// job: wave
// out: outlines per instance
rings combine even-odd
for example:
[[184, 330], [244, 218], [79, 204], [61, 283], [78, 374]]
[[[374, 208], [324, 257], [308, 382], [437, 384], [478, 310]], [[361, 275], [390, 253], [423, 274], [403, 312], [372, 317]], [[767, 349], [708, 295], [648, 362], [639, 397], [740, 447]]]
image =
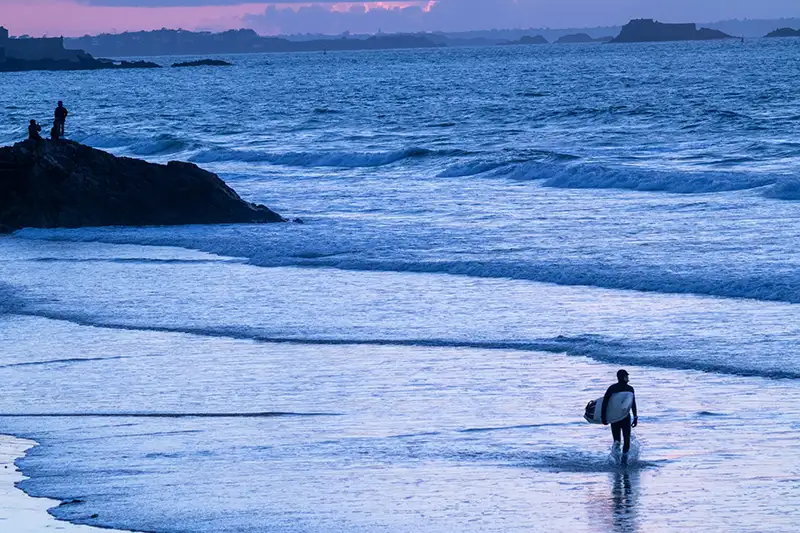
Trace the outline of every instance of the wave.
[[540, 259], [535, 256], [518, 259], [428, 260], [408, 258], [354, 257], [349, 248], [320, 251], [318, 242], [306, 243], [291, 251], [270, 246], [253, 246], [252, 237], [235, 235], [211, 238], [205, 229], [198, 227], [185, 232], [156, 233], [152, 230], [140, 230], [129, 233], [91, 228], [76, 230], [48, 230], [26, 229], [15, 233], [17, 237], [72, 242], [98, 242], [152, 246], [170, 246], [198, 250], [262, 267], [297, 266], [307, 268], [332, 268], [351, 271], [402, 272], [452, 275], [482, 278], [502, 278], [570, 286], [578, 286], [668, 294], [687, 294], [727, 298], [738, 298], [777, 302], [800, 303], [800, 271], [782, 264], [770, 269], [763, 263], [759, 269], [739, 269], [734, 265], [710, 264], [706, 266], [697, 265], [676, 269], [674, 265], [571, 259]]
[[0, 316], [4, 314], [13, 314], [19, 311], [23, 307], [24, 303], [19, 297], [16, 290], [10, 285], [0, 282]]
[[680, 171], [669, 171], [642, 169], [630, 166], [619, 166], [615, 167], [589, 163], [555, 164], [547, 162], [532, 162], [528, 161], [501, 171], [496, 175], [519, 181], [534, 180], [542, 180], [544, 186], [555, 188], [586, 189], [619, 189], [650, 192], [665, 192], [683, 194], [694, 194], [746, 190], [775, 184], [779, 178], [773, 175], [739, 172], [699, 171], [694, 172]]
[[800, 200], [800, 180], [792, 179], [783, 182], [777, 183], [764, 191], [763, 195], [769, 198], [784, 200]]
[[148, 140], [143, 140], [135, 142], [127, 146], [128, 151], [136, 155], [142, 156], [163, 155], [180, 152], [191, 148], [191, 144], [188, 142], [168, 134], [162, 134]]
[[800, 371], [781, 368], [771, 368], [756, 364], [751, 367], [730, 363], [705, 360], [670, 358], [648, 355], [648, 346], [638, 343], [634, 345], [599, 335], [590, 334], [521, 340], [476, 340], [429, 338], [415, 339], [391, 338], [335, 338], [280, 336], [266, 334], [258, 329], [241, 326], [208, 327], [196, 326], [160, 326], [117, 322], [92, 316], [83, 316], [77, 313], [41, 310], [28, 307], [15, 312], [19, 315], [58, 320], [83, 326], [130, 331], [141, 331], [185, 334], [205, 337], [224, 338], [272, 344], [288, 344], [316, 346], [390, 346], [432, 348], [458, 348], [488, 350], [506, 350], [550, 353], [589, 358], [602, 363], [705, 372], [709, 373], [772, 379], [800, 379]]
[[96, 133], [88, 134], [81, 131], [71, 136], [72, 140], [99, 149], [109, 149], [116, 148], [136, 156], [151, 156], [166, 155], [181, 152], [193, 148], [193, 143], [170, 134], [160, 134], [147, 138], [133, 137], [117, 133]]
[[193, 163], [234, 162], [262, 162], [277, 165], [300, 167], [335, 167], [344, 168], [377, 167], [389, 165], [402, 160], [438, 156], [455, 156], [467, 153], [459, 150], [432, 150], [416, 147], [399, 150], [379, 152], [295, 152], [279, 153], [245, 150], [237, 150], [226, 148], [215, 148], [201, 151], [190, 158]]
[[581, 158], [574, 155], [548, 151], [525, 152], [524, 157], [517, 157], [504, 160], [475, 160], [457, 163], [440, 172], [436, 177], [466, 177], [485, 173], [490, 171], [497, 170], [490, 176], [518, 176], [517, 172], [522, 169], [545, 168], [558, 168], [557, 164], [575, 161]]

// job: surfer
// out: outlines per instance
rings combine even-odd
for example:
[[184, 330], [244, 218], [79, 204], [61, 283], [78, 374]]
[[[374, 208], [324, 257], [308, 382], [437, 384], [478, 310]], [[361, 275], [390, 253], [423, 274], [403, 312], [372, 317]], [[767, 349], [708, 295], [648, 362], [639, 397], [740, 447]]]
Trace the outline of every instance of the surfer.
[[622, 451], [622, 464], [627, 463], [627, 455], [630, 449], [631, 433], [631, 429], [638, 425], [638, 416], [634, 389], [628, 384], [629, 376], [626, 370], [622, 369], [617, 372], [618, 382], [608, 388], [603, 399], [602, 410], [602, 423], [608, 426], [607, 409], [612, 396], [619, 393], [631, 393], [633, 397], [631, 408], [633, 416], [633, 421], [629, 412], [623, 419], [611, 424], [612, 434], [615, 446], [618, 447], [622, 436], [624, 440]]

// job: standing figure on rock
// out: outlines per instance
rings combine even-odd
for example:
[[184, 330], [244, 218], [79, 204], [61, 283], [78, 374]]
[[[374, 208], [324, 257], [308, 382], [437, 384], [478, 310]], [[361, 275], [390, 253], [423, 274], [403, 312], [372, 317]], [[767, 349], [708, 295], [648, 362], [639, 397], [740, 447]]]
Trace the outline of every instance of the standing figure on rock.
[[35, 122], [37, 121], [31, 119], [28, 127], [29, 139], [38, 141], [43, 140], [39, 132], [41, 131], [41, 126]]
[[68, 114], [68, 110], [63, 106], [63, 101], [58, 101], [57, 107], [54, 114], [56, 126], [58, 127], [59, 132], [59, 136], [64, 136], [65, 126], [65, 122]]

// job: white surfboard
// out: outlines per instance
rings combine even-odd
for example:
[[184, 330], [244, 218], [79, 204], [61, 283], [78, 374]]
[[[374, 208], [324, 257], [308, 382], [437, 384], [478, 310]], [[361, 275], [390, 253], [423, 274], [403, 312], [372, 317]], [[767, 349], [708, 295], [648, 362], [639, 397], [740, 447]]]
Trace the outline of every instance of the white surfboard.
[[[609, 424], [621, 421], [629, 415], [634, 399], [634, 394], [626, 391], [613, 394], [609, 400], [607, 411], [607, 420]], [[589, 423], [598, 424], [602, 424], [602, 409], [603, 399], [602, 397], [589, 403], [586, 408], [584, 417]]]

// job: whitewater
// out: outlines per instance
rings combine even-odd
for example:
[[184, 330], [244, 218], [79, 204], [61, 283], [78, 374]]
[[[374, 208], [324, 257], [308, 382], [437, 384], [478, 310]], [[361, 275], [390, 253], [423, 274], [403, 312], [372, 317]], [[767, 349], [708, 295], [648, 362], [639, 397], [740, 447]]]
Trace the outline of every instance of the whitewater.
[[[0, 79], [0, 143], [20, 141], [31, 117], [43, 122], [59, 98], [69, 107], [68, 137], [118, 155], [157, 161], [188, 160], [218, 174], [245, 198], [269, 206], [295, 222], [284, 224], [54, 230], [26, 229], [0, 238], [0, 376], [0, 431], [40, 443], [19, 460], [25, 492], [66, 502], [50, 512], [74, 523], [161, 533], [253, 532], [638, 531], [795, 531], [800, 520], [800, 354], [800, 260], [794, 249], [800, 240], [800, 75], [791, 67], [800, 39], [744, 42], [545, 46], [230, 56], [231, 68], [5, 74]], [[632, 467], [621, 471], [609, 459], [610, 431], [583, 422], [583, 406], [603, 392], [622, 365], [630, 372], [641, 415]]]

